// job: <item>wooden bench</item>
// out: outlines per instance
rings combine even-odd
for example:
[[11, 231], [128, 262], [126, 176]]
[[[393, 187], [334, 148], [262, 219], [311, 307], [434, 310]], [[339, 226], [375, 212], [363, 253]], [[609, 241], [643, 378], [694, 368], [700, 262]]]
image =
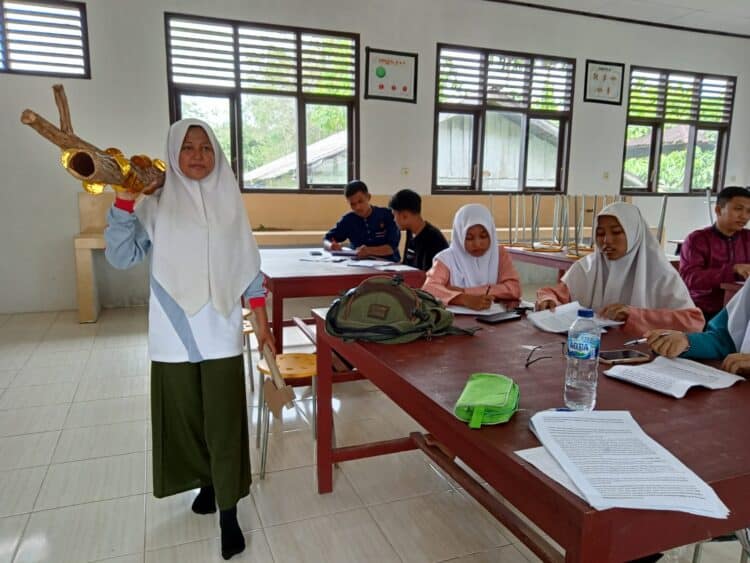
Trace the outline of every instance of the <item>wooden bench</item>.
[[[280, 247], [319, 246], [326, 232], [349, 207], [341, 194], [243, 194], [243, 201], [253, 224], [255, 237], [260, 247]], [[80, 232], [74, 238], [78, 309], [80, 323], [96, 322], [100, 311], [93, 255], [94, 251], [104, 250], [105, 244], [103, 233], [106, 226], [106, 215], [114, 200], [113, 192], [108, 191], [98, 196], [93, 196], [83, 192], [78, 193]], [[437, 227], [450, 239], [453, 216], [460, 207], [468, 203], [480, 203], [492, 210], [497, 228], [497, 238], [500, 243], [508, 243], [509, 208], [507, 195], [423, 195], [422, 215]], [[551, 238], [552, 232], [551, 228], [554, 205], [552, 198], [542, 198], [540, 217], [540, 237]], [[387, 207], [390, 195], [373, 195], [372, 204]], [[527, 225], [530, 225], [530, 205], [527, 205]], [[406, 237], [402, 236], [402, 249]]]

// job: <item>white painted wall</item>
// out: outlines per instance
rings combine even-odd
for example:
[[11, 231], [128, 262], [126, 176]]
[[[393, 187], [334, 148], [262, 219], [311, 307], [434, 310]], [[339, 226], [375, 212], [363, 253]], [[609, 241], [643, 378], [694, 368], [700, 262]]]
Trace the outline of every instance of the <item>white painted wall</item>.
[[[750, 162], [745, 156], [750, 149], [750, 72], [749, 41], [616, 23], [473, 0], [231, 0], [209, 3], [192, 0], [99, 0], [87, 3], [92, 72], [92, 80], [64, 80], [77, 132], [99, 145], [116, 144], [127, 154], [138, 152], [160, 155], [168, 122], [163, 12], [169, 11], [263, 22], [360, 32], [362, 52], [365, 46], [419, 52], [418, 105], [366, 100], [361, 103], [362, 176], [376, 193], [389, 193], [407, 185], [427, 194], [430, 190], [436, 41], [574, 57], [578, 59], [569, 180], [571, 193], [616, 193], [620, 177], [626, 106], [582, 103], [585, 58], [738, 75], [738, 81], [726, 182], [750, 184]], [[57, 79], [0, 75], [0, 297], [0, 312], [70, 309], [76, 307], [72, 238], [78, 231], [76, 198], [79, 187], [57, 164], [57, 150], [17, 121], [26, 106], [52, 118], [56, 115], [50, 88]], [[103, 302], [110, 304], [135, 303], [145, 298], [145, 268], [123, 274], [114, 272], [99, 260]], [[673, 199], [667, 221], [667, 237], [679, 237], [707, 222], [702, 199]], [[653, 198], [639, 198], [638, 202], [651, 219], [657, 214]], [[402, 167], [410, 170], [409, 177], [400, 176]]]

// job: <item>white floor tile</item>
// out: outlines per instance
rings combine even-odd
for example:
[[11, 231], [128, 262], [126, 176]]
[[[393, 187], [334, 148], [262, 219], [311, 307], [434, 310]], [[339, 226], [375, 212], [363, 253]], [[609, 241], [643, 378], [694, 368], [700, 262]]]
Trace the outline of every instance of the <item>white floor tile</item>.
[[32, 329], [42, 331], [47, 330], [58, 316], [58, 312], [39, 312], [37, 313], [21, 313], [13, 314], [4, 324], [2, 328], [16, 331]]
[[35, 505], [35, 511], [140, 494], [145, 493], [145, 451], [126, 455], [50, 465]]
[[266, 532], [275, 560], [280, 562], [339, 563], [368, 563], [401, 562], [399, 557], [385, 538], [375, 522], [365, 509], [359, 509], [268, 528]]
[[[224, 560], [220, 553], [220, 539], [208, 539], [200, 541], [188, 543], [177, 546], [154, 551], [146, 552], [146, 563], [223, 563]], [[232, 562], [273, 563], [273, 559], [263, 530], [257, 531], [245, 534], [246, 548], [242, 554], [235, 555], [231, 560]]]
[[45, 466], [49, 464], [59, 436], [59, 431], [47, 432], [0, 438], [0, 471], [38, 466]]
[[45, 367], [54, 368], [58, 368], [63, 366], [74, 367], [81, 369], [84, 367], [90, 354], [90, 350], [73, 350], [45, 351], [37, 349], [29, 360], [26, 367], [33, 368], [41, 368]]
[[145, 451], [146, 441], [146, 423], [142, 421], [137, 421], [92, 427], [66, 429], [62, 431], [57, 447], [53, 456], [53, 463], [60, 463], [68, 461], [75, 461]]
[[147, 347], [132, 347], [109, 349], [99, 349], [95, 348], [92, 352], [85, 369], [84, 377], [101, 378], [130, 377], [141, 377], [148, 376], [150, 367], [148, 357]]
[[366, 505], [377, 504], [424, 494], [452, 490], [451, 484], [444, 478], [432, 469], [421, 452], [405, 452], [400, 453], [341, 463], [341, 467], [356, 491]]
[[510, 545], [483, 552], [452, 559], [450, 559], [450, 563], [528, 563], [528, 561], [514, 545]]
[[[171, 496], [166, 498], [158, 499], [149, 494], [147, 502], [146, 526], [146, 550], [152, 550], [175, 546], [189, 542], [219, 537], [220, 532], [218, 514], [200, 515], [194, 513], [190, 508], [198, 490]], [[250, 531], [262, 527], [251, 497], [247, 497], [238, 502], [238, 519], [243, 531]]]
[[75, 398], [75, 402], [84, 401], [90, 401], [145, 395], [149, 393], [149, 377], [144, 376], [142, 377], [106, 378], [84, 378], [80, 381]]
[[19, 370], [0, 370], [0, 389], [2, 389], [11, 386], [12, 382], [16, 376]]
[[92, 401], [76, 402], [72, 404], [64, 425], [65, 428], [72, 428], [90, 426], [95, 426], [125, 422], [145, 420], [149, 418], [150, 403], [147, 394], [129, 397]]
[[30, 512], [40, 488], [46, 472], [46, 467], [29, 468], [0, 472], [0, 517], [15, 515]]
[[41, 406], [71, 403], [76, 390], [77, 384], [73, 383], [58, 383], [44, 385], [15, 388], [7, 388], [0, 399], [0, 410], [11, 409], [17, 409], [37, 406]]
[[98, 560], [91, 563], [143, 563], [145, 554], [143, 553], [139, 553], [137, 554], [127, 555], [119, 557], [103, 559]]
[[9, 436], [56, 430], [62, 428], [69, 408], [68, 404], [56, 405], [7, 410], [0, 410], [0, 436]]
[[440, 561], [510, 544], [509, 540], [503, 536], [497, 525], [458, 492], [445, 492], [382, 504], [368, 508], [402, 559], [408, 562], [421, 562]]
[[[269, 472], [309, 466], [314, 465], [314, 452], [315, 448], [311, 431], [303, 429], [270, 434], [268, 440], [268, 449], [266, 471]], [[260, 449], [255, 449], [255, 434], [251, 434], [251, 450], [250, 448], [252, 470], [254, 474], [260, 472]]]
[[22, 387], [42, 385], [58, 383], [77, 383], [80, 379], [82, 375], [82, 369], [76, 366], [62, 365], [57, 367], [26, 367], [20, 370], [10, 386], [13, 387]]
[[15, 563], [77, 563], [130, 554], [142, 553], [144, 548], [144, 495], [80, 505], [33, 513], [19, 548]]
[[307, 467], [270, 473], [263, 480], [255, 480], [252, 486], [253, 495], [264, 527], [325, 515], [361, 507], [362, 503], [352, 487], [340, 470], [334, 471], [334, 488], [332, 493], [322, 495], [318, 494], [314, 467]]
[[29, 516], [27, 515], [21, 515], [4, 518], [0, 518], [0, 563], [11, 563], [15, 551]]
[[25, 366], [38, 344], [26, 340], [19, 342], [5, 339], [2, 328], [0, 331], [0, 369], [5, 370], [18, 370]]

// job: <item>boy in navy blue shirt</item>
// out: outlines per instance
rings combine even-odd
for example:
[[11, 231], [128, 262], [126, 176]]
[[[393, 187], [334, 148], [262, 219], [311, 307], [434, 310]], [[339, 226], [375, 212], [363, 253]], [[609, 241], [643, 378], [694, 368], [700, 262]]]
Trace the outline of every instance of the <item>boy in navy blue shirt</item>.
[[370, 204], [371, 195], [368, 191], [366, 184], [360, 180], [355, 180], [346, 185], [345, 194], [352, 211], [342, 216], [333, 228], [327, 232], [324, 238], [324, 249], [329, 250], [341, 250], [343, 242], [347, 240], [355, 251], [358, 258], [381, 258], [398, 262], [401, 258], [398, 248], [400, 240], [400, 232], [389, 209], [377, 207]]

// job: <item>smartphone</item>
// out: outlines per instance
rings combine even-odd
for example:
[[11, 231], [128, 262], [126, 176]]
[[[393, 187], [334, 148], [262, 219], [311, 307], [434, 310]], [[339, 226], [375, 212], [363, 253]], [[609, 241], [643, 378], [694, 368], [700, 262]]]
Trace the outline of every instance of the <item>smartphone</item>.
[[602, 363], [611, 364], [629, 364], [648, 362], [652, 357], [648, 354], [637, 350], [629, 349], [619, 349], [617, 350], [606, 350], [600, 351], [599, 359]]
[[477, 316], [476, 319], [479, 323], [480, 322], [487, 324], [496, 324], [504, 322], [521, 318], [521, 315], [520, 315], [514, 311], [506, 311], [502, 312], [483, 316]]

